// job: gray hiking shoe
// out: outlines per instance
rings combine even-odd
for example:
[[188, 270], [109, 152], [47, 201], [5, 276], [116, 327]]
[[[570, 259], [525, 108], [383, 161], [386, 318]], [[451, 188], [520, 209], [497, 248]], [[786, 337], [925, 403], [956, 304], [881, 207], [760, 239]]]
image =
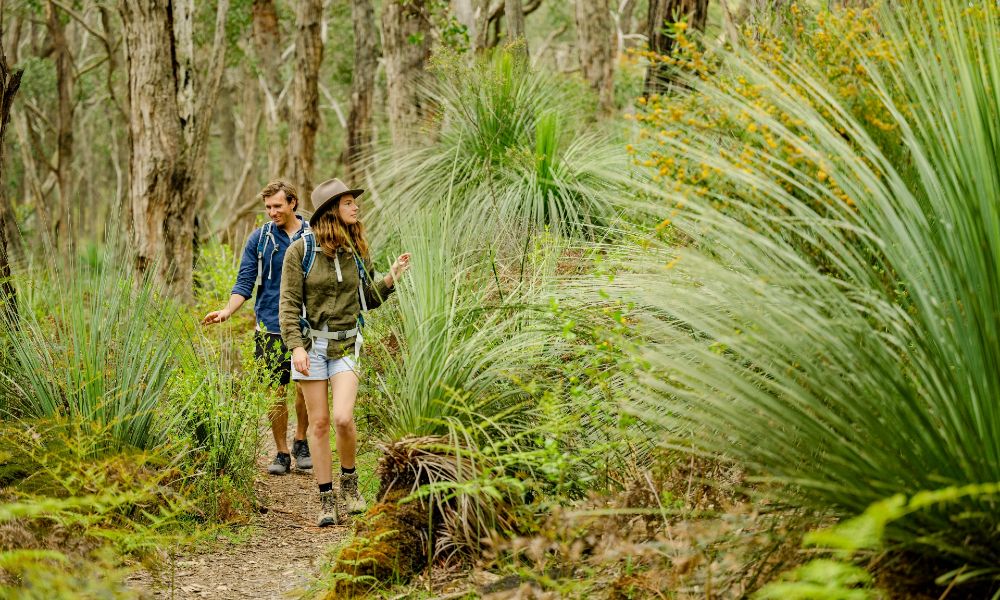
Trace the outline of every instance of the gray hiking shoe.
[[320, 508], [317, 520], [317, 527], [323, 527], [330, 526], [338, 524], [339, 518], [336, 495], [336, 491], [329, 491], [327, 492], [320, 492]]
[[305, 440], [294, 440], [291, 454], [295, 459], [295, 465], [297, 469], [302, 470], [311, 469], [313, 465], [307, 441]]
[[341, 473], [340, 478], [340, 488], [343, 501], [347, 508], [347, 512], [352, 514], [363, 513], [367, 510], [367, 505], [365, 500], [358, 488], [358, 477], [357, 473], [353, 473], [349, 474]]
[[288, 473], [291, 468], [291, 455], [278, 453], [273, 461], [267, 468], [269, 474], [276, 475], [283, 475]]

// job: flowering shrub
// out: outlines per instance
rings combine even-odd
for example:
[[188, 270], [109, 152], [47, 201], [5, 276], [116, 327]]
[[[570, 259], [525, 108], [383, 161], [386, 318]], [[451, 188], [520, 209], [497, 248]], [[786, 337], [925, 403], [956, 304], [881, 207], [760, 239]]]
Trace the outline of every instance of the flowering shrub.
[[[783, 188], [801, 199], [805, 192], [797, 182], [809, 177], [828, 189], [828, 196], [815, 198], [814, 209], [830, 203], [836, 210], [853, 207], [856, 201], [828, 177], [831, 165], [850, 157], [812, 154], [802, 146], [810, 141], [804, 120], [787, 112], [764, 82], [754, 81], [702, 47], [689, 37], [686, 24], [680, 21], [672, 26], [677, 48], [670, 57], [644, 51], [647, 59], [672, 65], [682, 84], [681, 93], [638, 98], [639, 112], [626, 116], [637, 122], [639, 143], [626, 147], [636, 165], [656, 171], [652, 177], [684, 195], [712, 196], [718, 209], [728, 205], [726, 197], [735, 196], [758, 203], [767, 201], [752, 190], [734, 189], [731, 179], [723, 177], [721, 166], [676, 150], [696, 138], [713, 138], [721, 161], [747, 171], [772, 170]], [[867, 127], [869, 134], [890, 157], [898, 154], [899, 128], [881, 100], [882, 86], [872, 75], [871, 66], [895, 62], [898, 49], [880, 33], [874, 8], [811, 13], [792, 3], [787, 27], [779, 33], [746, 27], [740, 34], [741, 51], [748, 59], [779, 75], [788, 88], [778, 91], [778, 97], [814, 106], [817, 117], [834, 122], [841, 117], [826, 110], [827, 102], [816, 102], [818, 95], [832, 89], [836, 101]], [[741, 100], [727, 106], [713, 102], [700, 90], [699, 82], [711, 82], [712, 87]], [[824, 83], [823, 89], [806, 87], [798, 76], [807, 64], [812, 71], [809, 78]], [[660, 229], [668, 227], [684, 203], [680, 201], [660, 224]], [[784, 129], [779, 132], [761, 121], [776, 119]]]

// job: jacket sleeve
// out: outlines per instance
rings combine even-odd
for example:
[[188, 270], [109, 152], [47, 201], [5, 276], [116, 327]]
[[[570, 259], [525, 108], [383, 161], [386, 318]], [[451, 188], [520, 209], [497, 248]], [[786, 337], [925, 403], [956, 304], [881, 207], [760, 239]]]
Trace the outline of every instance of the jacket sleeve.
[[282, 338], [289, 351], [298, 347], [306, 347], [300, 328], [300, 317], [304, 300], [303, 293], [303, 279], [302, 258], [304, 250], [304, 243], [300, 238], [290, 246], [285, 254], [283, 262], [279, 301], [279, 322]]
[[243, 251], [236, 282], [230, 294], [240, 295], [249, 300], [253, 296], [255, 284], [257, 276], [257, 257], [256, 248], [262, 231], [258, 228], [252, 232], [248, 239]]
[[367, 284], [364, 288], [365, 301], [369, 309], [377, 308], [383, 303], [394, 290], [395, 286], [390, 287], [385, 284], [384, 277], [375, 272], [372, 261], [368, 260], [363, 263], [367, 277]]

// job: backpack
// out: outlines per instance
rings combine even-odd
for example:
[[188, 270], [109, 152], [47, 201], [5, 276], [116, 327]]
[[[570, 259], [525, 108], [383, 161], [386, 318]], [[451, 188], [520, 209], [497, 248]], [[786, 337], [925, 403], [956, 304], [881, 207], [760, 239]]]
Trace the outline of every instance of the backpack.
[[[254, 286], [258, 287], [263, 284], [263, 257], [264, 249], [268, 240], [272, 243], [272, 257], [268, 260], [269, 268], [268, 280], [270, 279], [273, 269], [273, 256], [278, 250], [276, 240], [274, 236], [274, 221], [269, 221], [261, 227], [261, 234], [258, 239], [257, 248], [257, 277]], [[301, 237], [309, 236], [312, 239], [312, 232], [308, 221], [303, 220], [303, 227]], [[303, 259], [303, 268], [306, 269], [306, 257], [311, 255], [306, 254]], [[313, 260], [310, 260], [308, 266], [311, 270]], [[308, 269], [304, 271], [308, 274]]]
[[[307, 277], [315, 263], [316, 254], [323, 251], [316, 243], [314, 232], [308, 228], [302, 235], [305, 245], [302, 262], [303, 276], [303, 292], [302, 313], [300, 319], [300, 326], [303, 337], [311, 337], [315, 343], [316, 338], [324, 338], [330, 340], [345, 340], [355, 336], [355, 360], [359, 359], [360, 351], [363, 341], [361, 331], [365, 324], [363, 313], [368, 311], [364, 291], [364, 287], [367, 282], [367, 273], [361, 260], [356, 253], [352, 254], [359, 274], [359, 282], [358, 293], [361, 307], [361, 311], [357, 318], [358, 325], [352, 329], [332, 332], [312, 329], [306, 314], [304, 289]], [[338, 280], [342, 282], [342, 275], [339, 258], [335, 257], [334, 262]]]

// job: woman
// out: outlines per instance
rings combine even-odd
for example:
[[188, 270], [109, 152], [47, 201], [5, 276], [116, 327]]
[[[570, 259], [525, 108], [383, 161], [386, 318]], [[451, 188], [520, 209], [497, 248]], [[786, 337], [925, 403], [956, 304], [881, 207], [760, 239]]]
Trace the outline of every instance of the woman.
[[[314, 244], [305, 237], [293, 243], [286, 252], [280, 291], [279, 318], [282, 337], [292, 354], [292, 378], [301, 386], [309, 419], [308, 434], [321, 505], [317, 523], [319, 527], [348, 523], [348, 513], [364, 512], [366, 504], [358, 489], [358, 478], [355, 468], [357, 432], [353, 416], [359, 381], [357, 370], [362, 310], [379, 306], [393, 289], [394, 282], [409, 268], [409, 253], [399, 256], [385, 277], [375, 278], [356, 199], [364, 190], [349, 188], [337, 178], [321, 183], [312, 193], [312, 202], [317, 208], [310, 219]], [[331, 449], [329, 441], [330, 411], [327, 399], [328, 380], [333, 389], [333, 420], [341, 469], [339, 484], [334, 490], [331, 469]], [[314, 251], [314, 260], [303, 260], [311, 245]]]

